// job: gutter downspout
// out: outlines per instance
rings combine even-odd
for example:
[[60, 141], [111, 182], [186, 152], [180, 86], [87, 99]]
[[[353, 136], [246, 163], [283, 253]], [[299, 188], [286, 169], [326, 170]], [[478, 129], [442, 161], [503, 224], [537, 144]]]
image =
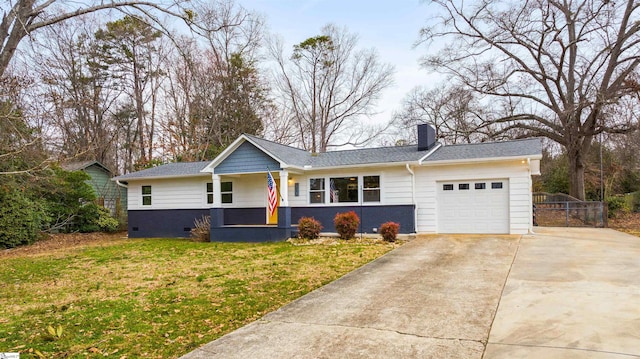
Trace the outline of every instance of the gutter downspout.
[[407, 171], [411, 174], [411, 180], [412, 200], [414, 207], [414, 233], [417, 233], [417, 228], [418, 224], [417, 219], [418, 207], [416, 199], [415, 188], [415, 174], [408, 163], [406, 163], [406, 167]]
[[533, 203], [533, 199], [531, 194], [533, 189], [532, 186], [531, 162], [531, 158], [527, 158], [528, 174], [528, 181], [530, 194], [529, 207], [529, 223], [528, 234], [535, 234], [533, 230], [534, 219]]
[[117, 185], [126, 189], [128, 189], [128, 185], [126, 185], [122, 183], [118, 180], [115, 180], [115, 181]]

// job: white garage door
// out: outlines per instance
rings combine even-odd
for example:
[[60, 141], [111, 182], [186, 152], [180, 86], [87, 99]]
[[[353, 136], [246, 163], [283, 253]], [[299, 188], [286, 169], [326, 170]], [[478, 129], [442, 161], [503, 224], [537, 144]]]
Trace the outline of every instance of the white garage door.
[[507, 179], [492, 179], [490, 180], [478, 180], [437, 182], [438, 194], [437, 204], [438, 208], [438, 233], [509, 233], [509, 191]]

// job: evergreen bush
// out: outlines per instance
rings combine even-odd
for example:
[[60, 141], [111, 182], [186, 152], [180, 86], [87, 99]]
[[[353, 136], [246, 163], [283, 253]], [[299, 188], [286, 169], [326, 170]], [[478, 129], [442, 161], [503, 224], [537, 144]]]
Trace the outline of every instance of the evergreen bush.
[[617, 214], [621, 212], [623, 213], [627, 213], [631, 211], [627, 203], [623, 197], [609, 197], [606, 202], [608, 209], [608, 218], [614, 218]]
[[0, 188], [0, 219], [0, 247], [5, 248], [12, 248], [21, 245], [33, 243], [38, 237], [44, 217], [44, 215], [39, 204], [30, 199], [18, 189], [14, 188], [9, 190]]

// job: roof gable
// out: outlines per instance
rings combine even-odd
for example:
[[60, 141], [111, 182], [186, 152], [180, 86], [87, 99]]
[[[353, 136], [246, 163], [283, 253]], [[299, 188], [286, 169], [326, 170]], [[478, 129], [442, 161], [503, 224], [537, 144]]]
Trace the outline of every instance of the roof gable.
[[70, 171], [84, 170], [87, 168], [93, 166], [97, 167], [106, 172], [110, 174], [112, 173], [108, 168], [98, 161], [94, 160], [87, 160], [89, 161], [69, 162], [60, 164], [63, 170]]
[[246, 141], [238, 146], [234, 151], [228, 154], [219, 164], [214, 167], [214, 173], [218, 174], [239, 173], [244, 173], [263, 172], [267, 170], [281, 170], [280, 163], [250, 142]]

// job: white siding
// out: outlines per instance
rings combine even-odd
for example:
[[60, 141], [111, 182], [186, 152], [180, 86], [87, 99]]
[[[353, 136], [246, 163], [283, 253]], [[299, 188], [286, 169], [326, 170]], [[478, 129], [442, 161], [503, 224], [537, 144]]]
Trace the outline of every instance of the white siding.
[[221, 182], [233, 182], [233, 203], [229, 204], [222, 204], [223, 208], [229, 207], [246, 208], [266, 207], [267, 201], [267, 185], [266, 174], [254, 174], [235, 176], [227, 176], [221, 175]]
[[[128, 209], [132, 210], [153, 209], [191, 209], [208, 208], [211, 206], [206, 203], [206, 183], [211, 181], [211, 177], [193, 177], [177, 179], [150, 179], [129, 181], [128, 188]], [[142, 186], [151, 185], [151, 195], [152, 201], [151, 205], [142, 205]]]
[[[412, 204], [412, 197], [411, 176], [404, 166], [398, 167], [382, 167], [366, 169], [357, 168], [351, 169], [344, 169], [329, 171], [316, 171], [302, 175], [293, 173], [289, 174], [290, 181], [289, 188], [289, 204], [291, 207], [312, 206], [324, 206], [339, 205], [330, 203], [318, 204], [310, 204], [308, 191], [310, 178], [325, 178], [325, 190], [328, 190], [329, 184], [328, 179], [331, 177], [343, 177], [358, 176], [362, 186], [362, 176], [380, 176], [380, 202], [365, 202], [364, 205], [403, 205]], [[299, 183], [299, 196], [296, 197], [294, 191], [295, 187], [295, 183]]]
[[415, 169], [416, 177], [417, 233], [437, 233], [437, 208], [436, 181], [456, 181], [482, 179], [505, 178], [509, 179], [509, 212], [509, 226], [511, 234], [527, 234], [531, 220], [531, 197], [530, 178], [527, 164], [520, 161], [505, 161], [488, 163], [429, 166], [420, 167]]
[[[527, 233], [531, 225], [532, 200], [531, 195], [531, 180], [527, 164], [520, 161], [505, 161], [501, 162], [411, 167], [415, 173], [416, 229], [418, 233], [435, 233], [437, 229], [437, 192], [436, 182], [504, 178], [509, 180], [509, 231], [513, 234]], [[322, 177], [327, 179], [326, 186], [328, 191], [328, 178], [333, 177], [361, 176], [380, 175], [381, 199], [380, 203], [365, 203], [365, 205], [409, 205], [414, 203], [414, 196], [412, 192], [412, 176], [404, 165], [395, 167], [359, 168], [308, 172], [304, 174], [289, 173], [289, 183], [281, 183], [281, 191], [288, 190], [289, 206], [294, 207], [310, 206], [308, 188], [309, 179]], [[140, 209], [190, 209], [209, 208], [213, 205], [206, 203], [206, 183], [213, 180], [208, 176], [177, 179], [161, 179], [133, 180], [128, 183], [128, 208], [133, 210]], [[265, 207], [267, 199], [266, 174], [221, 175], [221, 182], [233, 181], [233, 204], [223, 204], [223, 207]], [[142, 188], [145, 184], [152, 186], [152, 206], [142, 206]], [[299, 197], [294, 194], [295, 183], [299, 183]], [[317, 206], [330, 206], [334, 204], [326, 203]], [[278, 174], [273, 172], [277, 179]]]

